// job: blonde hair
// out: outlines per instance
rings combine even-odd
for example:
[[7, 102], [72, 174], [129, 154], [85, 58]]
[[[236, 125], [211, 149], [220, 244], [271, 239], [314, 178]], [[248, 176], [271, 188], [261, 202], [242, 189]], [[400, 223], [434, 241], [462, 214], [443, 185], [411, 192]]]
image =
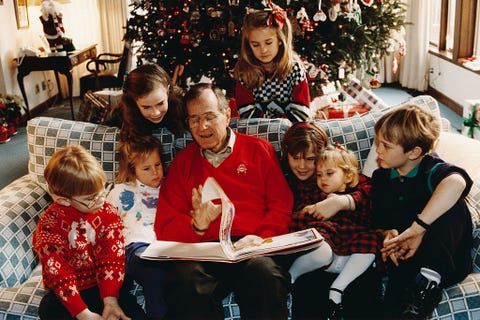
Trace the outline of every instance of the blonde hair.
[[261, 86], [265, 78], [265, 72], [260, 61], [254, 55], [249, 43], [249, 35], [253, 29], [264, 28], [275, 28], [279, 43], [279, 48], [277, 56], [273, 60], [274, 67], [273, 68], [274, 71], [270, 78], [276, 78], [280, 81], [283, 81], [291, 71], [296, 61], [301, 61], [298, 55], [293, 48], [293, 41], [292, 28], [288, 17], [281, 28], [274, 22], [270, 27], [267, 22], [271, 18], [270, 15], [275, 14], [270, 10], [261, 10], [249, 13], [244, 17], [242, 29], [241, 50], [239, 59], [234, 69], [234, 79], [243, 81], [248, 88], [257, 88]]
[[103, 189], [107, 180], [105, 172], [98, 161], [90, 152], [80, 145], [67, 145], [54, 153], [44, 170], [44, 176], [48, 185], [49, 193], [66, 198], [70, 198], [74, 196], [94, 194]]
[[[400, 145], [405, 152], [411, 151], [414, 147], [419, 146], [422, 150], [422, 154], [425, 154], [434, 148], [435, 144], [439, 137], [441, 128], [439, 119], [428, 110], [416, 104], [410, 104], [390, 111], [382, 116], [375, 124], [374, 128], [376, 137], [379, 133], [388, 141]], [[374, 143], [379, 143], [376, 139]]]
[[[121, 141], [117, 149], [119, 153], [119, 169], [115, 181], [117, 183], [128, 183], [135, 184], [136, 180], [135, 165], [140, 162], [145, 161], [152, 153], [157, 152], [160, 158], [162, 154], [162, 146], [160, 140], [152, 136], [144, 136], [131, 141]], [[163, 167], [163, 161], [162, 163], [162, 169]]]
[[342, 170], [346, 176], [351, 176], [351, 181], [347, 185], [348, 188], [352, 188], [358, 185], [359, 179], [359, 170], [358, 161], [354, 153], [340, 145], [336, 144], [334, 145], [327, 145], [317, 158], [317, 167], [320, 163], [331, 161], [336, 166]]

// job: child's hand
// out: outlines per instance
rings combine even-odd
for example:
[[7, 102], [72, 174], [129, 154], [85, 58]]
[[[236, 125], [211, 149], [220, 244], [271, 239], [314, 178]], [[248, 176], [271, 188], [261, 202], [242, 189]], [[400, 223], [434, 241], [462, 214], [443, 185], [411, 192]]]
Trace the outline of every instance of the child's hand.
[[397, 267], [398, 265], [398, 259], [403, 260], [409, 259], [415, 254], [419, 247], [423, 239], [426, 230], [419, 226], [413, 224], [399, 235], [394, 236], [384, 240], [384, 248], [380, 251], [382, 251], [382, 256], [384, 251], [388, 252], [394, 250], [395, 255], [395, 259], [391, 259]]
[[104, 318], [98, 314], [93, 312], [88, 309], [85, 309], [75, 316], [76, 319], [81, 320], [104, 320]]
[[200, 187], [192, 189], [192, 204], [193, 210], [191, 211], [191, 215], [193, 220], [192, 222], [196, 228], [200, 230], [205, 230], [209, 228], [210, 223], [218, 217], [222, 213], [221, 205], [215, 205], [213, 202], [209, 201], [202, 203], [201, 198], [203, 187], [199, 186]]
[[102, 319], [111, 320], [131, 320], [131, 318], [127, 317], [124, 313], [120, 306], [119, 306], [117, 298], [113, 297], [106, 297], [104, 298], [103, 299], [104, 305], [104, 309], [102, 315]]
[[396, 229], [392, 229], [388, 230], [385, 230], [383, 233], [384, 239], [383, 243], [383, 247], [381, 250], [382, 262], [386, 262], [389, 257], [395, 265], [398, 266], [398, 262], [395, 255], [396, 251], [396, 247], [389, 249], [388, 250], [385, 246], [385, 242], [389, 240], [398, 236], [398, 231]]
[[235, 249], [239, 250], [246, 247], [250, 246], [254, 246], [262, 244], [264, 241], [264, 239], [258, 236], [254, 235], [248, 235], [235, 242], [234, 245]]
[[325, 200], [315, 203], [317, 204], [307, 206], [302, 209], [302, 212], [305, 213], [310, 214], [317, 219], [323, 221], [328, 220], [331, 218], [341, 210], [345, 210], [346, 206], [348, 206], [349, 202], [346, 195], [342, 195], [330, 194]]

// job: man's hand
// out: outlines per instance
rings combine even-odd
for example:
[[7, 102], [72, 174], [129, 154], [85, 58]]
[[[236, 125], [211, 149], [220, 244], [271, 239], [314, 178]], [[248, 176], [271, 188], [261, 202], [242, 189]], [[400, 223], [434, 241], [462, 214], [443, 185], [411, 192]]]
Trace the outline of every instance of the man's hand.
[[81, 320], [104, 320], [104, 318], [98, 314], [93, 312], [88, 309], [85, 309], [79, 313], [75, 316], [76, 319]]
[[105, 297], [104, 299], [103, 297], [104, 307], [102, 315], [102, 318], [108, 320], [131, 320], [131, 318], [127, 317], [119, 305], [116, 297]]
[[198, 230], [205, 230], [209, 228], [210, 223], [216, 219], [220, 215], [222, 211], [221, 205], [216, 205], [210, 201], [204, 202], [202, 203], [201, 197], [203, 188], [201, 185], [197, 188], [193, 188], [192, 193], [192, 204], [193, 210], [191, 211], [192, 221], [193, 226]]
[[234, 244], [234, 248], [237, 250], [250, 246], [254, 246], [262, 244], [264, 241], [264, 239], [258, 236], [254, 235], [248, 235], [235, 242]]
[[303, 213], [311, 214], [315, 218], [322, 221], [328, 220], [340, 211], [350, 209], [350, 201], [354, 201], [348, 199], [349, 195], [345, 195], [329, 194], [326, 199], [315, 204], [304, 207], [302, 210]]

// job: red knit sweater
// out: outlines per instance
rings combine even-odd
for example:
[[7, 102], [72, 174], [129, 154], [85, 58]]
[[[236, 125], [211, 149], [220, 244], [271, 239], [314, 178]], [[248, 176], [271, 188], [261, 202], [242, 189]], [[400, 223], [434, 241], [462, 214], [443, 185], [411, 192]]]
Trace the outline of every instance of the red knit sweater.
[[88, 214], [82, 213], [71, 207], [64, 206], [54, 203], [44, 212], [40, 219], [33, 237], [33, 248], [38, 253], [42, 267], [42, 274], [45, 287], [53, 291], [73, 317], [87, 307], [78, 292], [98, 285], [102, 298], [108, 296], [118, 297], [119, 290], [124, 278], [124, 240], [122, 232], [122, 222], [114, 207], [107, 203], [97, 212]]
[[207, 177], [214, 177], [235, 207], [235, 216], [231, 232], [232, 236], [243, 236], [251, 234], [266, 237], [287, 233], [293, 204], [293, 197], [285, 178], [280, 168], [277, 157], [271, 144], [265, 140], [251, 136], [236, 133], [236, 139], [232, 152], [219, 167], [215, 168], [202, 156], [197, 143], [192, 143], [177, 154], [169, 168], [169, 172], [161, 188], [155, 223], [155, 231], [158, 239], [165, 240], [188, 242], [210, 241], [218, 240], [220, 217], [213, 222], [203, 236], [198, 235], [192, 230], [190, 211], [192, 207], [192, 189], [204, 184]]

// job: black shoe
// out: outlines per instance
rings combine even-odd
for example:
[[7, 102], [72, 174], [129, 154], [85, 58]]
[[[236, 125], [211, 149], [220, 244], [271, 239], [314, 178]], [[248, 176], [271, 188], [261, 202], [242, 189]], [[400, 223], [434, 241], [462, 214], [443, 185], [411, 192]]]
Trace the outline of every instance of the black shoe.
[[335, 303], [333, 300], [329, 299], [328, 305], [327, 320], [339, 320], [343, 319], [343, 307], [342, 303]]
[[441, 300], [442, 296], [442, 290], [435, 281], [430, 281], [419, 272], [415, 281], [415, 284], [407, 288], [403, 306], [402, 307], [402, 319], [427, 319], [432, 313]]

